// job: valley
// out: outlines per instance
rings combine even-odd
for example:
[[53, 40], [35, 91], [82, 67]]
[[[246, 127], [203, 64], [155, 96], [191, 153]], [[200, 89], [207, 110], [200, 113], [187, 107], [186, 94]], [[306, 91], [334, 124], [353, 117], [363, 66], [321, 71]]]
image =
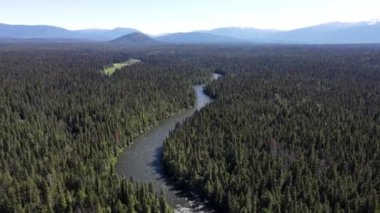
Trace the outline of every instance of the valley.
[[[37, 46], [29, 44], [8, 44], [1, 47], [0, 58], [0, 205], [0, 212], [245, 212], [306, 212], [314, 210], [324, 212], [376, 212], [379, 208], [378, 194], [379, 190], [379, 115], [380, 97], [378, 93], [380, 49], [375, 45], [312, 46], [270, 45], [210, 45], [126, 46], [110, 44], [91, 44], [73, 43], [69, 45], [44, 43]], [[113, 74], [107, 75], [101, 72], [106, 64], [115, 64]]]
[[310, 213], [380, 213], [380, 0], [249, 1], [245, 0], [226, 1], [206, 0], [180, 1], [147, 1], [109, 0], [105, 1], [45, 0], [3, 0], [0, 5], [0, 213]]

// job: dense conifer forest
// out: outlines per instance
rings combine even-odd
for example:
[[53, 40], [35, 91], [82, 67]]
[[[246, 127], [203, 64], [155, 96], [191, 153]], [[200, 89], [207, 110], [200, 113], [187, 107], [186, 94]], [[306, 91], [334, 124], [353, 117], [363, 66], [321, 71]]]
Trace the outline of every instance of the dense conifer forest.
[[133, 56], [141, 57], [143, 63], [122, 69], [111, 76], [104, 75], [102, 71], [104, 67], [115, 62], [125, 61], [130, 58], [131, 51], [111, 50], [117, 48], [94, 48], [57, 45], [42, 47], [17, 45], [0, 49], [0, 212], [140, 212], [172, 212], [164, 197], [158, 197], [150, 185], [143, 185], [116, 175], [113, 170], [113, 165], [120, 150], [132, 142], [134, 138], [159, 121], [182, 109], [190, 107], [194, 102], [194, 96], [191, 84], [208, 79], [211, 73], [204, 69], [198, 69], [187, 62], [157, 54], [144, 54], [136, 52]]
[[212, 201], [220, 212], [376, 212], [380, 211], [380, 85], [380, 48], [376, 46], [316, 46], [272, 47], [268, 46], [216, 51], [212, 58], [206, 50], [202, 55], [210, 60], [201, 62], [226, 76], [208, 85], [206, 92], [217, 100], [205, 107], [173, 132], [165, 143], [163, 160], [166, 170], [185, 186], [193, 190]]
[[[164, 197], [156, 194], [151, 183], [147, 185], [115, 175], [114, 165], [121, 150], [133, 142], [134, 138], [174, 113], [193, 105], [195, 97], [191, 85], [209, 81], [212, 71], [224, 74], [222, 78], [207, 84], [205, 91], [215, 100], [175, 129], [164, 144], [163, 162], [166, 171], [187, 189], [192, 190], [211, 201], [218, 212], [373, 212], [380, 211], [380, 155], [380, 46], [374, 46], [189, 46], [163, 46], [126, 48], [101, 44], [48, 44], [38, 45], [15, 44], [0, 46], [0, 212], [173, 212]], [[126, 61], [131, 58], [141, 59], [142, 63], [125, 67], [108, 76], [101, 71], [113, 63]]]

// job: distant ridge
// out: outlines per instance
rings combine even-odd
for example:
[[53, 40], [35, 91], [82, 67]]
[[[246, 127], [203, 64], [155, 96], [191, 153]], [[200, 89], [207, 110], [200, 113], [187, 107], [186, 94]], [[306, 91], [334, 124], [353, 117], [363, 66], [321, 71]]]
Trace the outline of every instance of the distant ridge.
[[269, 42], [288, 43], [299, 44], [297, 43], [306, 44], [350, 44], [373, 43], [380, 43], [380, 22], [371, 22], [349, 23], [344, 23], [337, 22], [333, 23], [329, 23], [287, 31], [280, 32], [270, 35], [265, 39]]
[[16, 25], [0, 24], [0, 42], [9, 41], [15, 42], [24, 41], [40, 41], [49, 40], [50, 43], [55, 40], [60, 41], [112, 41], [112, 43], [119, 42], [140, 44], [158, 42], [174, 44], [233, 44], [256, 43], [304, 44], [355, 44], [380, 43], [380, 20], [373, 20], [373, 21], [354, 23], [343, 23], [337, 22], [324, 24], [285, 31], [250, 28], [228, 27], [182, 33], [173, 33], [151, 38], [135, 29], [129, 28], [118, 28], [111, 30], [99, 29], [77, 30], [69, 30], [58, 27], [42, 25]]
[[232, 43], [245, 43], [247, 42], [240, 39], [226, 36], [217, 35], [201, 32], [190, 32], [188, 33], [176, 33], [164, 35], [156, 38], [159, 41], [169, 43], [184, 43], [211, 44]]
[[246, 27], [226, 27], [222, 28], [218, 28], [210, 30], [198, 31], [202, 32], [215, 35], [223, 36], [227, 36], [233, 38], [241, 39], [241, 40], [258, 42], [265, 39], [267, 36], [278, 32], [282, 32], [279, 30], [261, 29]]
[[136, 33], [132, 33], [125, 35], [124, 35], [111, 41], [110, 42], [110, 43], [127, 44], [153, 44], [158, 42], [145, 34], [138, 32], [134, 32]]
[[62, 38], [71, 39], [76, 37], [74, 32], [72, 32], [63, 28], [51, 26], [39, 25], [14, 25], [0, 24], [0, 38], [16, 38], [20, 39], [43, 38]]
[[92, 29], [80, 30], [76, 30], [73, 32], [77, 32], [83, 35], [85, 35], [93, 39], [107, 41], [115, 39], [124, 35], [132, 33], [139, 32], [138, 30], [131, 28], [116, 28], [111, 30], [103, 29]]
[[69, 30], [62, 28], [53, 26], [43, 25], [15, 25], [1, 24], [0, 22], [0, 39], [38, 39], [71, 39], [84, 40], [103, 41], [107, 41], [112, 40], [121, 36], [129, 33], [138, 32], [138, 30], [130, 28], [117, 28], [110, 30], [99, 29], [77, 30]]

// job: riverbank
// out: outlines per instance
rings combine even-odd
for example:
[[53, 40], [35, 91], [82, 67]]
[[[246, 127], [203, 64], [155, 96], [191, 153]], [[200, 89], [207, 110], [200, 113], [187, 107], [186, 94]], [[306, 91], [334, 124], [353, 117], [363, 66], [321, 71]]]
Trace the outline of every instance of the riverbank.
[[[198, 111], [213, 100], [204, 93], [204, 85], [197, 85], [193, 87], [196, 94], [196, 101], [193, 108], [178, 113], [165, 120], [158, 125], [152, 128], [144, 134], [137, 137], [134, 143], [128, 146], [119, 157], [114, 169], [119, 175], [123, 175], [141, 182], [147, 183], [152, 182], [157, 191], [163, 190], [167, 197], [168, 202], [178, 211], [184, 212], [189, 211], [213, 211], [210, 209], [206, 209], [205, 204], [198, 201], [198, 198], [191, 193], [185, 193], [174, 184], [171, 178], [167, 177], [161, 162], [162, 156], [162, 148], [164, 141], [169, 135], [170, 132], [176, 127], [177, 123], [182, 123], [187, 118], [193, 115], [197, 109]], [[212, 79], [216, 79], [221, 76], [215, 73]]]

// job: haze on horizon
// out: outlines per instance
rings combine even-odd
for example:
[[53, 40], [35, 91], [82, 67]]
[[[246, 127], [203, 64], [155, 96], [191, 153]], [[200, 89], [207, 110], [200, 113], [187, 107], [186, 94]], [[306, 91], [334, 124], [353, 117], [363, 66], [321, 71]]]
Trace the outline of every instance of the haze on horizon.
[[234, 26], [239, 27], [252, 27], [264, 29], [274, 29], [285, 30], [331, 22], [356, 22], [373, 20], [380, 18], [378, 10], [380, 6], [380, 0], [269, 0], [265, 1], [257, 0], [167, 0], [156, 1], [150, 0], [69, 0], [0, 0], [0, 23], [13, 24], [40, 25], [50, 25], [62, 27], [69, 29], [109, 29], [119, 27], [135, 28], [149, 34], [155, 34], [175, 32], [183, 32], [195, 30]]

